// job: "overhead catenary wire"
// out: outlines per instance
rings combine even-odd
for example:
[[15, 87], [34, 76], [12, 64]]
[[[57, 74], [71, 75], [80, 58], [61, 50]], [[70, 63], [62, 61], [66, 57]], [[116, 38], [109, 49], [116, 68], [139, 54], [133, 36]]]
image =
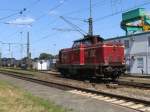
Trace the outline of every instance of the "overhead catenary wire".
[[34, 41], [35, 42], [31, 45], [38, 43], [39, 42], [42, 42], [40, 41], [48, 38], [51, 36], [58, 34], [58, 33], [55, 32], [55, 33], [44, 35], [46, 36], [43, 36], [40, 38]]
[[[62, 6], [65, 2], [70, 1], [68, 0], [64, 0], [63, 3], [60, 3], [56, 5], [50, 9], [49, 10], [47, 13], [41, 15], [35, 19], [37, 21], [43, 18], [47, 15], [52, 11], [53, 11]], [[56, 23], [57, 22], [56, 18], [52, 23]], [[41, 32], [41, 29], [40, 30]]]
[[[71, 17], [67, 15], [71, 15], [75, 13], [81, 13], [82, 11], [86, 11], [91, 9], [91, 6], [93, 8], [94, 7], [98, 7], [96, 6], [102, 5], [103, 6], [104, 5], [106, 0], [101, 0], [103, 1], [99, 1], [95, 3], [92, 3], [90, 6], [90, 7], [78, 9], [78, 10], [73, 11], [63, 14], [62, 13], [63, 17], [64, 17], [72, 20], [84, 22], [88, 22], [88, 19], [76, 17]], [[65, 16], [66, 15], [68, 16]]]
[[26, 44], [18, 43], [6, 42], [1, 42], [1, 44], [4, 44], [9, 45], [7, 44], [16, 45], [28, 45]]
[[[87, 8], [83, 8], [76, 10], [72, 11], [62, 14], [63, 16], [67, 15], [71, 15], [77, 13], [81, 13], [82, 11], [86, 11], [90, 9], [90, 7], [85, 7]], [[100, 5], [104, 5], [106, 0], [102, 0], [104, 1], [99, 1], [95, 3], [94, 3], [90, 6], [95, 7], [96, 7]], [[99, 3], [100, 3], [100, 4], [99, 5]]]
[[113, 13], [102, 17], [97, 18], [92, 22], [95, 22], [103, 20], [113, 16], [117, 15], [121, 13], [123, 13], [136, 8], [150, 4], [150, 1], [146, 2], [142, 4], [137, 5], [133, 7], [123, 10], [119, 11]]
[[62, 16], [60, 16], [60, 18], [70, 25], [70, 26], [80, 33], [80, 34], [85, 35], [88, 33], [86, 32], [76, 25], [75, 25], [66, 19]]
[[87, 22], [87, 19], [83, 18], [72, 17], [66, 16], [64, 17], [66, 18], [77, 21]]
[[29, 9], [33, 7], [33, 5], [35, 5], [40, 1], [42, 0], [36, 0], [36, 1], [28, 6], [29, 7], [23, 8], [21, 9], [16, 11], [13, 13], [6, 16], [0, 18], [0, 20], [4, 20], [17, 15], [22, 14], [28, 10], [29, 12]]
[[48, 12], [48, 13], [43, 14], [36, 18], [36, 21], [41, 19], [50, 13], [50, 12], [55, 10], [62, 6], [66, 1], [67, 1], [69, 0], [64, 0], [61, 4], [61, 2], [55, 6], [51, 8]]
[[[97, 19], [95, 19], [95, 22], [105, 19], [105, 18], [109, 18], [110, 17], [126, 11], [130, 9], [125, 10], [124, 11], [122, 10], [122, 11], [118, 11], [113, 13], [109, 15], [107, 15], [103, 17], [97, 18]], [[48, 35], [44, 36], [38, 40], [37, 40], [37, 43], [39, 41], [40, 42], [40, 40], [43, 40], [50, 37], [50, 36], [54, 34], [48, 34]], [[77, 18], [72, 18], [72, 19], [77, 19]], [[40, 0], [37, 0], [37, 1], [40, 1]], [[40, 19], [43, 18], [42, 17]], [[99, 19], [98, 21], [97, 19]], [[137, 7], [137, 6], [136, 7]], [[57, 8], [56, 8], [57, 9]], [[55, 10], [55, 9], [54, 10]], [[53, 10], [52, 10], [53, 11]], [[70, 18], [71, 18], [71, 17]], [[79, 19], [79, 18], [78, 19]], [[81, 19], [81, 18], [80, 18]], [[55, 33], [54, 33], [55, 34]], [[34, 43], [33, 44], [34, 44]]]
[[36, 5], [42, 0], [36, 0], [32, 3], [30, 4], [25, 8], [29, 9], [34, 8], [32, 7]]
[[[15, 16], [19, 14], [22, 14], [26, 11], [30, 12], [29, 11], [29, 9], [33, 7], [33, 5], [37, 4], [39, 1], [42, 1], [40, 0], [36, 0], [34, 3], [29, 5], [28, 7], [24, 8], [22, 9], [24, 10], [18, 11], [16, 12], [7, 16], [0, 18], [0, 20], [4, 20], [11, 17]], [[60, 7], [67, 1], [69, 0], [65, 0], [64, 2], [57, 5], [53, 7], [49, 10], [49, 12], [55, 10]], [[44, 39], [48, 38], [51, 34], [50, 34], [46, 36], [45, 36], [38, 40], [37, 41], [37, 42]], [[47, 13], [43, 15], [38, 18], [38, 20], [42, 18], [44, 16], [48, 14], [49, 13]], [[1, 44], [11, 44], [9, 43], [4, 43], [4, 42]], [[17, 44], [19, 43], [10, 43], [13, 44]], [[18, 44], [20, 45], [22, 45], [22, 44]], [[37, 20], [37, 19], [36, 18], [36, 20]]]
[[16, 35], [17, 33], [18, 35], [18, 31], [16, 31], [12, 33], [7, 36], [4, 37], [6, 38], [10, 38]]
[[18, 9], [0, 9], [0, 12], [9, 12], [20, 11]]
[[4, 20], [8, 18], [12, 17], [16, 15], [24, 13], [26, 10], [26, 8], [24, 8], [21, 10], [16, 12], [6, 16], [0, 18], [0, 20]]

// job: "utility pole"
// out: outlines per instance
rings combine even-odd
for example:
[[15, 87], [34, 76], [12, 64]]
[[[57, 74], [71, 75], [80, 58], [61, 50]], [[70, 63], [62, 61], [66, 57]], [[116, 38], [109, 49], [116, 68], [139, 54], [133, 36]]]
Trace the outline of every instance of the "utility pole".
[[21, 42], [20, 47], [20, 54], [22, 60], [23, 58], [23, 46], [22, 42], [23, 38], [23, 32], [20, 32], [21, 36], [20, 34], [21, 38]]
[[30, 35], [28, 31], [27, 33], [27, 66], [29, 69], [31, 65], [31, 61], [30, 58], [31, 60], [30, 47]]
[[12, 44], [8, 43], [8, 47], [10, 47], [8, 49], [10, 57], [11, 59], [11, 45]]
[[90, 16], [88, 20], [89, 24], [89, 35], [92, 36], [93, 36], [93, 24], [92, 11], [92, 0], [90, 0]]
[[30, 36], [29, 38], [29, 32], [27, 32], [27, 58], [30, 59], [30, 38], [29, 40]]
[[13, 51], [11, 49], [11, 45], [14, 43], [8, 43], [9, 49], [8, 48], [9, 52], [10, 58], [13, 58]]

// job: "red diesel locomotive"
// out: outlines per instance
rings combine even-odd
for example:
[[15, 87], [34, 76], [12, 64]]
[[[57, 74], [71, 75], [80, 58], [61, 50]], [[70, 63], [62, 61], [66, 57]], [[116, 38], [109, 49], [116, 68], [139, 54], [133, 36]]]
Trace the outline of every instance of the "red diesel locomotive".
[[120, 43], [103, 43], [104, 39], [97, 35], [93, 35], [93, 28], [92, 9], [92, 0], [90, 0], [90, 16], [88, 20], [89, 26], [89, 31], [90, 32], [86, 33], [80, 28], [64, 18], [64, 17], [61, 16], [61, 20], [62, 19], [67, 23], [72, 26], [75, 30], [82, 34], [84, 34], [84, 37], [85, 38], [74, 41], [72, 48], [64, 49], [60, 50], [59, 55], [59, 61], [57, 65], [58, 70], [60, 71], [62, 75], [67, 76], [76, 76], [89, 78], [90, 77], [98, 77], [111, 78], [114, 80], [118, 78], [119, 78], [120, 75], [125, 72], [125, 63], [124, 46]]
[[111, 78], [114, 80], [118, 78], [119, 78], [120, 75], [125, 72], [125, 63], [124, 46], [120, 43], [112, 43], [108, 42], [108, 43], [103, 42], [103, 38], [93, 35], [87, 35], [82, 39], [76, 40], [73, 45], [72, 48], [69, 48], [60, 50], [59, 55], [59, 61], [57, 65], [58, 70], [60, 71], [62, 75], [66, 76], [71, 75], [71, 76], [88, 77], [98, 77]]

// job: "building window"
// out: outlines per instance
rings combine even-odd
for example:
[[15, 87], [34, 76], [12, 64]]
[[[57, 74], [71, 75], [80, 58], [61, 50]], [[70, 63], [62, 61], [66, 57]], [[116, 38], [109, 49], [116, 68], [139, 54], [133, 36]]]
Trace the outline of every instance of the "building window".
[[125, 48], [129, 48], [129, 40], [124, 40], [124, 42]]
[[148, 37], [148, 46], [150, 46], [150, 37]]
[[143, 58], [137, 58], [137, 68], [143, 68], [144, 64]]
[[121, 43], [121, 40], [118, 40], [119, 43]]
[[113, 40], [113, 43], [116, 43], [116, 40]]

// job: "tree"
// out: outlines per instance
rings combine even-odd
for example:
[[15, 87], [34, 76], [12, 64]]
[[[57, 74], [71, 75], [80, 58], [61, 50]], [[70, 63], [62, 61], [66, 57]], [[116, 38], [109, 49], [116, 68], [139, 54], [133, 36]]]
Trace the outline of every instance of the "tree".
[[32, 60], [35, 61], [36, 61], [40, 58], [36, 57]]
[[41, 53], [39, 57], [39, 59], [44, 60], [48, 60], [53, 58], [54, 56], [51, 54], [45, 53]]

